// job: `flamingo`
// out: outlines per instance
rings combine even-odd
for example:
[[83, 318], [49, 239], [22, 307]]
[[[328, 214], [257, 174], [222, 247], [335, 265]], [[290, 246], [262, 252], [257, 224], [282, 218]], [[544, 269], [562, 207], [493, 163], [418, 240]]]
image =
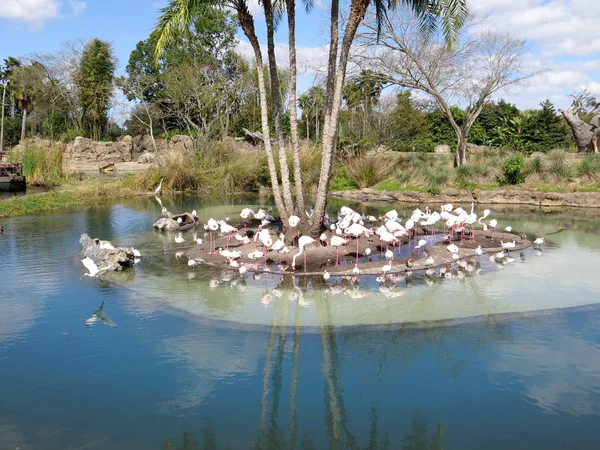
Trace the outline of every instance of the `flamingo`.
[[538, 247], [544, 244], [544, 237], [538, 237], [533, 241], [533, 245], [534, 247]]
[[356, 276], [360, 275], [360, 271], [358, 267], [358, 264], [355, 264], [355, 268], [354, 266], [352, 273]]
[[80, 277], [80, 281], [85, 276], [92, 278], [96, 277], [103, 281], [99, 275], [104, 272], [110, 268], [110, 265], [103, 268], [98, 268], [92, 259], [87, 257], [82, 260], [82, 262], [85, 267], [90, 273], [85, 273]]
[[330, 245], [336, 248], [336, 265], [339, 265], [339, 247], [347, 245], [349, 241], [339, 236], [332, 236], [330, 240]]
[[459, 251], [459, 247], [454, 244], [450, 244], [452, 245], [447, 246], [447, 250], [451, 253], [453, 254], [457, 254]]
[[[297, 216], [295, 215], [291, 215], [288, 219], [288, 225], [292, 228], [297, 228], [301, 221], [301, 219]], [[299, 236], [299, 231], [298, 234]]]
[[425, 260], [425, 265], [430, 266], [434, 264], [434, 258], [430, 256]]
[[209, 254], [214, 254], [216, 253], [215, 248], [215, 243], [214, 241], [213, 232], [218, 230], [219, 228], [219, 223], [215, 220], [216, 219], [210, 218], [207, 223], [208, 224], [204, 227], [209, 229], [210, 235]]
[[315, 243], [315, 239], [309, 236], [304, 235], [299, 237], [298, 242], [299, 253], [295, 254], [292, 260], [292, 268], [295, 269], [295, 263], [296, 259], [299, 255], [303, 254], [304, 258], [304, 271], [306, 271], [306, 254], [305, 247], [314, 243]]
[[389, 263], [381, 267], [381, 270], [384, 275], [387, 276], [387, 275], [392, 269], [392, 265], [390, 261]]
[[393, 261], [394, 257], [394, 255], [392, 251], [388, 249], [385, 253], [385, 256], [386, 260], [391, 261]]
[[225, 221], [220, 221], [220, 232], [224, 234], [225, 234], [226, 246], [227, 250], [229, 241], [231, 238], [230, 234], [235, 233], [237, 233], [238, 230], [234, 227], [230, 225]]
[[417, 245], [413, 251], [414, 254], [417, 250], [418, 250], [425, 247], [427, 244], [427, 240], [423, 239], [422, 239], [418, 241]]
[[479, 244], [475, 250], [475, 255], [479, 257], [483, 255], [482, 249], [480, 245]]
[[356, 262], [358, 262], [358, 258], [359, 242], [360, 236], [364, 234], [367, 235], [369, 234], [370, 230], [363, 226], [357, 223], [353, 223], [346, 231], [346, 234], [355, 237], [356, 241]]
[[510, 226], [506, 226], [504, 230], [509, 233], [513, 232], [512, 231], [512, 227]]
[[497, 220], [495, 219], [493, 219], [488, 222], [489, 229], [490, 227], [492, 230], [492, 235], [491, 239], [494, 240], [493, 235], [493, 233], [497, 225]]
[[158, 186], [155, 190], [155, 196], [157, 196], [161, 193], [162, 187], [163, 178], [162, 177]]
[[188, 257], [188, 266], [193, 268], [194, 267], [200, 264], [200, 262], [195, 260], [190, 257]]

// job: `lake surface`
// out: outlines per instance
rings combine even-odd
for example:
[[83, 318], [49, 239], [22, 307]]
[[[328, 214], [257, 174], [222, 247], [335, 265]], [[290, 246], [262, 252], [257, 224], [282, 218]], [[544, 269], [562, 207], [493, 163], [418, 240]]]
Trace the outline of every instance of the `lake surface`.
[[[0, 449], [223, 449], [227, 448], [368, 449], [600, 449], [600, 293], [600, 224], [598, 211], [570, 209], [492, 208], [500, 229], [510, 224], [516, 232], [547, 238], [540, 252], [530, 248], [502, 265], [483, 257], [466, 270], [451, 270], [448, 277], [421, 273], [380, 284], [372, 277], [361, 277], [359, 282], [333, 277], [328, 281], [288, 276], [239, 274], [206, 267], [188, 269], [185, 252], [191, 245], [191, 233], [183, 233], [187, 241], [180, 250], [169, 235], [151, 230], [160, 210], [152, 197], [111, 206], [7, 219], [0, 243]], [[83, 278], [78, 239], [82, 233], [140, 249], [142, 257], [135, 269], [100, 280]], [[256, 198], [232, 200], [224, 204], [183, 196], [162, 199], [171, 212], [196, 209], [201, 220], [228, 215], [235, 220], [244, 206], [260, 204]], [[365, 213], [380, 212], [375, 206], [360, 206]]]

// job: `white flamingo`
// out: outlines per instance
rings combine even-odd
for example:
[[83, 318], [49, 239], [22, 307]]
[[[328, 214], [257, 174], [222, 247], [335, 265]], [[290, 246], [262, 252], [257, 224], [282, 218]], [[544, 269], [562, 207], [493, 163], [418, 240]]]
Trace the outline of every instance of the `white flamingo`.
[[215, 243], [214, 239], [213, 232], [218, 230], [219, 228], [219, 224], [215, 219], [211, 218], [210, 218], [207, 223], [206, 227], [204, 228], [208, 228], [210, 234], [209, 253], [210, 254], [215, 254]]
[[174, 239], [177, 244], [181, 247], [181, 245], [185, 240], [182, 236], [181, 232], [178, 233], [178, 234]]
[[330, 245], [336, 248], [336, 265], [339, 265], [339, 247], [347, 245], [349, 241], [339, 236], [332, 236], [330, 240]]
[[306, 271], [306, 254], [305, 247], [314, 243], [316, 240], [309, 236], [304, 235], [299, 237], [298, 244], [299, 252], [293, 256], [292, 263], [292, 268], [295, 269], [295, 263], [296, 259], [299, 255], [303, 254], [304, 258], [304, 271]]
[[533, 241], [533, 245], [534, 247], [538, 247], [544, 244], [544, 237], [538, 237]]

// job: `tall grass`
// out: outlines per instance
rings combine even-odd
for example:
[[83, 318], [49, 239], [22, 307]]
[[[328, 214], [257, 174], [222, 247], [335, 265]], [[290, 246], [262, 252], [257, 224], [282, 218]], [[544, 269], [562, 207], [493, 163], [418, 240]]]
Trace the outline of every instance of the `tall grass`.
[[367, 155], [352, 159], [344, 165], [344, 167], [349, 177], [355, 185], [362, 189], [371, 187], [388, 177], [393, 169], [393, 166], [390, 160], [384, 157], [376, 155]]
[[194, 190], [203, 193], [216, 195], [258, 191], [261, 185], [268, 185], [269, 175], [266, 162], [266, 156], [259, 150], [252, 152], [238, 150], [232, 144], [225, 142], [207, 142], [202, 144], [193, 156], [186, 152], [169, 154], [162, 163], [160, 167], [153, 168], [143, 173], [128, 178], [126, 185], [132, 189], [141, 190], [152, 190], [163, 177], [165, 189], [176, 191]]
[[600, 172], [600, 158], [596, 155], [585, 155], [577, 169], [578, 175], [582, 177], [587, 177], [591, 179], [596, 180], [598, 175]]
[[36, 186], [49, 186], [58, 184], [64, 176], [62, 169], [62, 163], [63, 155], [61, 146], [54, 146], [48, 149], [35, 146], [26, 147], [22, 155], [23, 173], [27, 178], [28, 184]]

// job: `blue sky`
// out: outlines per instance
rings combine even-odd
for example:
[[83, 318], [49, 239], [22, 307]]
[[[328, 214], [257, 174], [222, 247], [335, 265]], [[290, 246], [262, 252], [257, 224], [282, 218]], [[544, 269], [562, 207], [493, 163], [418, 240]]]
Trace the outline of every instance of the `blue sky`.
[[[531, 49], [526, 59], [526, 67], [535, 70], [544, 69], [544, 73], [535, 76], [527, 86], [502, 95], [523, 108], [536, 106], [542, 99], [549, 98], [559, 107], [569, 106], [568, 94], [583, 85], [600, 94], [600, 38], [595, 32], [600, 22], [600, 10], [596, 0], [476, 0], [471, 9], [477, 13], [489, 15], [485, 25], [495, 30], [508, 31], [529, 41]], [[0, 58], [25, 56], [33, 52], [52, 52], [60, 49], [61, 43], [78, 38], [97, 37], [112, 42], [122, 72], [132, 50], [138, 41], [147, 37], [158, 17], [158, 9], [166, 4], [165, 0], [0, 0]], [[299, 8], [298, 12], [297, 35], [300, 80], [299, 91], [305, 90], [320, 75], [326, 56], [328, 0], [318, 0], [314, 11], [308, 16]], [[276, 38], [279, 61], [284, 65], [287, 52], [287, 30], [284, 22]], [[264, 25], [257, 0], [250, 0], [252, 10], [255, 14], [259, 36], [264, 36]], [[251, 50], [240, 34], [239, 52], [251, 58]]]

